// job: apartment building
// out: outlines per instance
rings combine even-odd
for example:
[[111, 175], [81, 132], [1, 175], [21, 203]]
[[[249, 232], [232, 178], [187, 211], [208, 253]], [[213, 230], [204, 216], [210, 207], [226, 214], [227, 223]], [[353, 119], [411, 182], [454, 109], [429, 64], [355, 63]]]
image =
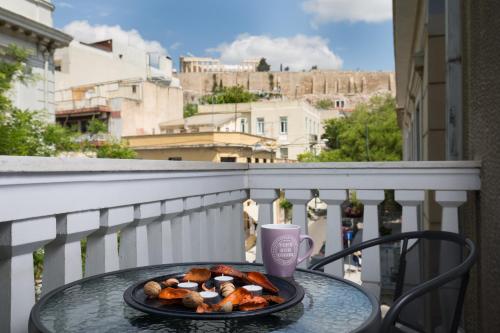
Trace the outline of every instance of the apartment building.
[[310, 151], [317, 151], [319, 147], [319, 138], [321, 130], [321, 118], [320, 111], [305, 102], [299, 101], [264, 101], [266, 102], [212, 105], [200, 105], [196, 115], [185, 119], [179, 119], [163, 123], [160, 126], [163, 133], [171, 134], [185, 132], [189, 133], [204, 132], [239, 132], [276, 139], [274, 150], [277, 158], [285, 160], [296, 160], [299, 154]]
[[68, 46], [73, 37], [53, 28], [52, 14], [56, 7], [49, 0], [0, 0], [0, 47], [4, 48], [12, 44], [25, 49], [30, 53], [28, 64], [32, 69], [33, 74], [37, 76], [38, 80], [25, 84], [17, 82], [11, 92], [11, 97], [14, 105], [22, 109], [39, 110], [46, 110], [48, 121], [54, 121], [54, 113], [55, 109], [54, 96], [54, 60], [53, 56], [56, 49]]

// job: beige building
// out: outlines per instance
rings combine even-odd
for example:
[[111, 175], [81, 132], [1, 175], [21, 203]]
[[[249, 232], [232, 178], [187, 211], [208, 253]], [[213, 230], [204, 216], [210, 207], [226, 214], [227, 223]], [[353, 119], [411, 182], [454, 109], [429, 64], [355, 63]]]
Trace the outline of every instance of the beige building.
[[296, 160], [299, 154], [319, 148], [319, 137], [321, 129], [321, 116], [319, 111], [304, 101], [272, 101], [238, 104], [200, 105], [197, 115], [187, 118], [161, 123], [162, 133], [175, 133], [186, 132], [191, 133], [211, 131], [222, 132], [237, 132], [272, 138], [276, 141], [274, 149], [278, 158], [286, 160]]
[[269, 138], [242, 133], [226, 132], [205, 132], [201, 133], [189, 133], [158, 135], [127, 137], [126, 139], [130, 147], [134, 149], [142, 159], [155, 160], [170, 160], [224, 162], [253, 163], [274, 163], [276, 154], [271, 148], [274, 144], [274, 140]]
[[123, 80], [91, 85], [77, 86], [67, 89], [56, 91], [56, 117], [58, 122], [64, 125], [77, 127], [80, 131], [85, 132], [89, 121], [94, 118], [100, 119], [107, 123], [109, 133], [115, 137], [139, 135], [151, 135], [160, 133], [160, 123], [173, 119], [177, 119], [183, 116], [183, 98], [182, 89], [163, 85], [151, 81], [133, 80]]
[[88, 44], [77, 41], [73, 41], [68, 47], [59, 50], [54, 54], [56, 73], [56, 90], [60, 90], [78, 86], [114, 81], [134, 79], [148, 80], [174, 87], [180, 87], [179, 80], [173, 77], [172, 60], [168, 56], [157, 53], [148, 52], [133, 45], [124, 44], [111, 39]]
[[39, 111], [46, 110], [49, 121], [54, 121], [54, 52], [58, 48], [67, 46], [72, 40], [71, 36], [53, 28], [52, 15], [55, 7], [50, 0], [0, 0], [0, 47], [6, 47], [12, 44], [25, 49], [30, 52], [28, 64], [38, 78], [35, 82], [25, 83], [17, 82], [9, 95], [16, 107]]
[[256, 72], [260, 59], [245, 60], [240, 64], [233, 65], [227, 64], [222, 64], [220, 60], [218, 59], [203, 57], [180, 57], [179, 63], [180, 65], [180, 72], [187, 73], [200, 73], [207, 72], [211, 73], [220, 72]]
[[[481, 194], [469, 194], [469, 204], [460, 213], [460, 230], [476, 242], [480, 258], [473, 269], [465, 303], [464, 326], [466, 332], [498, 332], [500, 325], [500, 315], [495, 300], [500, 299], [500, 265], [499, 261], [500, 245], [499, 241], [500, 227], [498, 220], [500, 213], [500, 129], [499, 94], [496, 86], [499, 80], [500, 50], [499, 34], [500, 30], [500, 1], [450, 0], [393, 0], [398, 115], [401, 127], [404, 132], [404, 159], [409, 160], [481, 160]], [[439, 228], [435, 214], [435, 207], [426, 207], [423, 223], [428, 223], [431, 228]]]
[[68, 47], [60, 50], [55, 54], [56, 74], [56, 91], [55, 96], [58, 122], [70, 126], [75, 126], [85, 133], [89, 119], [97, 118], [107, 122], [109, 133], [116, 137], [159, 134], [160, 130], [159, 123], [183, 117], [183, 93], [178, 80], [172, 76], [172, 63], [169, 57], [154, 53], [149, 53], [132, 45], [125, 45], [109, 40], [88, 44], [75, 41]]

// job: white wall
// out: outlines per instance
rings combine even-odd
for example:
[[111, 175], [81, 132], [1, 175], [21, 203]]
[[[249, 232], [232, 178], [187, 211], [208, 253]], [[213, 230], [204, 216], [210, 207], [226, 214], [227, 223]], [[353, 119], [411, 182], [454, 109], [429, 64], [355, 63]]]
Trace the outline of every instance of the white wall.
[[50, 0], [0, 0], [0, 7], [4, 8], [15, 13], [26, 17], [30, 19], [46, 25], [51, 27], [53, 26], [52, 13], [53, 6]]
[[[61, 71], [56, 72], [56, 90], [60, 90], [83, 85], [131, 79], [145, 79], [162, 76], [168, 79], [172, 80], [172, 69], [171, 60], [163, 55], [160, 60], [160, 68], [149, 68], [149, 56], [145, 51], [132, 46], [113, 42], [113, 52], [108, 52], [73, 41], [69, 47], [55, 51], [55, 62], [61, 66]], [[178, 80], [173, 80], [171, 86], [179, 86]]]

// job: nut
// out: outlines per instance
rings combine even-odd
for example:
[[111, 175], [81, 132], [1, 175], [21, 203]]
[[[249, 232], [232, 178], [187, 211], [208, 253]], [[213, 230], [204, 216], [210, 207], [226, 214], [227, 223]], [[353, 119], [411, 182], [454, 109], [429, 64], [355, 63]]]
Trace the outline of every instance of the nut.
[[149, 297], [152, 298], [157, 298], [160, 293], [162, 289], [160, 284], [154, 281], [150, 281], [145, 284], [143, 289], [145, 294]]
[[235, 287], [233, 283], [229, 282], [226, 282], [222, 284], [220, 288], [220, 291], [223, 297], [227, 297], [228, 296], [233, 292], [234, 292], [236, 288]]
[[179, 283], [180, 282], [176, 279], [174, 278], [170, 278], [166, 280], [163, 284], [167, 287], [174, 287], [178, 285]]
[[192, 291], [185, 296], [183, 297], [182, 301], [183, 305], [187, 307], [187, 308], [196, 309], [199, 305], [203, 304], [203, 297], [197, 292]]
[[232, 312], [233, 308], [233, 306], [232, 302], [227, 302], [222, 305], [221, 310], [224, 312]]

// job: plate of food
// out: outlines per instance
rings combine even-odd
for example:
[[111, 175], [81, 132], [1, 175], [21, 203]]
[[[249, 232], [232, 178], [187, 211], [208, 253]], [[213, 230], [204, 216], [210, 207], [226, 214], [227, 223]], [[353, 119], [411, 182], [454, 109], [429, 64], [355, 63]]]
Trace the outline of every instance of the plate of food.
[[185, 272], [159, 276], [135, 283], [124, 292], [124, 300], [130, 306], [138, 310], [149, 314], [190, 319], [211, 320], [232, 319], [267, 315], [287, 309], [301, 302], [304, 296], [304, 289], [292, 280], [256, 272], [243, 272], [226, 265], [216, 265], [209, 268], [194, 267]]

